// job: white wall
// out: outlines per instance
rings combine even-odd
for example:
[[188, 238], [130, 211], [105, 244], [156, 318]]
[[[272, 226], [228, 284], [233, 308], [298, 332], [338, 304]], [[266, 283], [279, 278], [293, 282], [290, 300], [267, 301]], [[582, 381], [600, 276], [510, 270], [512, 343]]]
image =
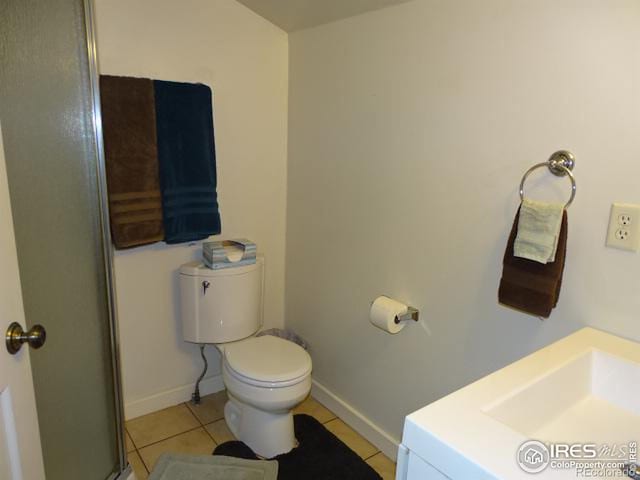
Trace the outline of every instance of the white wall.
[[[285, 33], [233, 0], [187, 0], [178, 2], [166, 0], [96, 0], [100, 73], [204, 83], [213, 88], [219, 200], [221, 210], [223, 238], [246, 237], [255, 241], [266, 260], [265, 328], [283, 326], [287, 125], [288, 40]], [[198, 257], [200, 246], [158, 244], [117, 253], [115, 260], [125, 401], [129, 417], [187, 398], [202, 367], [197, 347], [182, 342], [176, 299], [177, 291], [176, 274], [180, 264]], [[218, 355], [210, 348], [211, 376], [219, 373]], [[221, 383], [216, 380], [205, 383], [205, 391], [221, 387]]]
[[[586, 324], [639, 340], [640, 256], [603, 247], [611, 201], [640, 202], [640, 3], [635, 0], [456, 0], [418, 0], [290, 35], [289, 156], [287, 238], [287, 324], [311, 343], [315, 379], [391, 434], [400, 437], [404, 415]], [[518, 203], [517, 186], [524, 171], [562, 147], [576, 153], [577, 198], [570, 209], [568, 255], [561, 299], [551, 318], [545, 321], [498, 306], [496, 297], [506, 239]], [[368, 324], [369, 302], [382, 292], [418, 306], [426, 325], [411, 325], [394, 337]], [[539, 198], [568, 197], [568, 182], [548, 175], [528, 185]], [[549, 185], [551, 196], [534, 191], [537, 183]]]

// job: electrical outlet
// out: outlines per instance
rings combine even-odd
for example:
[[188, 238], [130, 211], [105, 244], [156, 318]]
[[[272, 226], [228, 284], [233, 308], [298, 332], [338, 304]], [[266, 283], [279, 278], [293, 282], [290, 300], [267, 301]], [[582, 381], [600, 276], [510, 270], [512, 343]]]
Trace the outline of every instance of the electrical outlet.
[[630, 204], [614, 203], [611, 208], [607, 238], [606, 245], [610, 247], [637, 252], [640, 246], [640, 205]]
[[627, 214], [620, 214], [618, 218], [618, 223], [623, 226], [626, 226], [631, 224], [631, 215]]
[[621, 229], [616, 230], [615, 234], [615, 238], [620, 241], [625, 241], [628, 239], [629, 235], [629, 231], [626, 229], [619, 228]]

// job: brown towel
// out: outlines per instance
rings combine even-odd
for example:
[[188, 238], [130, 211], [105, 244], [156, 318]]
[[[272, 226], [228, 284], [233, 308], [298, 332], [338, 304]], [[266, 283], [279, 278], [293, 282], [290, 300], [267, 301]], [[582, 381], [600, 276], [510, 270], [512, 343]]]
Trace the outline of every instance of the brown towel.
[[149, 79], [109, 76], [101, 76], [100, 81], [102, 116], [112, 238], [116, 248], [120, 249], [152, 243], [163, 240], [164, 236], [159, 178], [156, 127], [155, 100], [153, 81]]
[[565, 261], [567, 238], [567, 212], [564, 212], [559, 236], [555, 261], [545, 264], [514, 256], [514, 243], [517, 232], [519, 213], [518, 209], [510, 234], [503, 261], [503, 271], [498, 294], [500, 303], [537, 316], [548, 318], [552, 309], [556, 306], [560, 292]]

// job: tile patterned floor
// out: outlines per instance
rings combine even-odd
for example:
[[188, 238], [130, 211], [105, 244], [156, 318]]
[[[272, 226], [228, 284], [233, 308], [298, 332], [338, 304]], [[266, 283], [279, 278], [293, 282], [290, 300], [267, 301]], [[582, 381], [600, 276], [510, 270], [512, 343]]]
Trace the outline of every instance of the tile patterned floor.
[[[202, 403], [196, 406], [189, 403], [185, 403], [127, 421], [126, 426], [126, 437], [129, 460], [138, 480], [147, 480], [149, 474], [161, 454], [169, 451], [177, 453], [196, 454], [210, 454], [217, 445], [234, 439], [224, 420], [223, 408], [227, 399], [225, 391], [202, 397]], [[395, 464], [370, 443], [312, 397], [309, 397], [295, 409], [293, 413], [304, 413], [314, 417], [362, 458], [386, 480], [393, 480], [395, 476]]]

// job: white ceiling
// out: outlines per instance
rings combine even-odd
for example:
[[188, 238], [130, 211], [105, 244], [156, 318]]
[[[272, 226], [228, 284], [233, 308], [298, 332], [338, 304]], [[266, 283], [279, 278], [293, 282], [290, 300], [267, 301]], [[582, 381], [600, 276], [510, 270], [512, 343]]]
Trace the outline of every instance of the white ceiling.
[[311, 27], [374, 10], [397, 4], [404, 3], [411, 0], [237, 0], [266, 19], [288, 32]]

